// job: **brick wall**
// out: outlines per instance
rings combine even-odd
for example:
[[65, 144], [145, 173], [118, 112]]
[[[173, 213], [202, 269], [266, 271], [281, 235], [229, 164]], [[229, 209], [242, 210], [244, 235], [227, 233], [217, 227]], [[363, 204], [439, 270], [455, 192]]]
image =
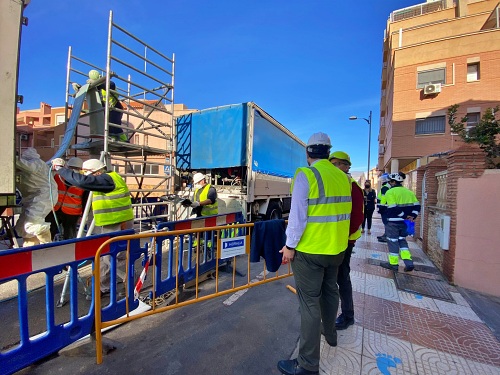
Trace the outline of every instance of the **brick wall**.
[[[420, 233], [420, 225], [423, 225], [422, 248], [450, 282], [454, 281], [456, 247], [457, 205], [457, 187], [459, 178], [478, 178], [483, 174], [486, 167], [485, 154], [477, 145], [464, 145], [459, 148], [450, 152], [445, 158], [436, 160], [426, 165], [417, 169], [417, 196], [424, 204], [424, 213], [416, 227], [417, 237]], [[451, 220], [449, 250], [441, 249], [436, 233], [442, 215], [449, 215]], [[438, 180], [434, 174], [447, 170], [446, 208], [436, 208], [437, 202]], [[425, 192], [422, 191], [422, 183], [425, 179]], [[422, 199], [424, 193], [426, 193], [426, 198]]]
[[[417, 195], [424, 205], [424, 213], [420, 221], [420, 225], [423, 225], [423, 230], [422, 247], [429, 257], [436, 265], [442, 271], [443, 257], [443, 251], [439, 246], [436, 236], [436, 223], [437, 219], [435, 215], [436, 211], [438, 184], [435, 174], [447, 169], [447, 163], [445, 159], [438, 159], [418, 169], [419, 175], [421, 175], [421, 181], [425, 181], [425, 192], [422, 192], [422, 182], [419, 183], [417, 187]], [[426, 198], [422, 200], [422, 194], [426, 192]], [[419, 195], [419, 188], [420, 190], [420, 197]]]
[[[478, 146], [472, 145], [465, 145], [449, 153], [447, 157], [448, 166], [447, 189], [448, 204], [447, 208], [451, 217], [450, 236], [450, 250], [445, 252], [443, 262], [443, 272], [450, 282], [454, 281], [455, 258], [456, 240], [457, 208], [457, 184], [459, 178], [477, 178], [481, 176], [486, 168], [485, 154]], [[474, 195], [474, 192], [469, 193]]]

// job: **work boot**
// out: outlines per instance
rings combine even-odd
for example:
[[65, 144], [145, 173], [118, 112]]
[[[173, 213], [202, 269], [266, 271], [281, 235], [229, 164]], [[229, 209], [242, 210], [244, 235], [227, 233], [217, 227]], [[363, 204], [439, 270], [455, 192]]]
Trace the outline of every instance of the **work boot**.
[[395, 272], [398, 272], [398, 266], [396, 265], [392, 265], [388, 262], [381, 262], [380, 265], [383, 269], [384, 268], [391, 270]]
[[387, 242], [386, 236], [384, 235], [380, 236], [377, 236], [377, 240], [380, 242]]
[[414, 270], [414, 266], [412, 265], [410, 266], [405, 266], [404, 271], [405, 272], [410, 272]]

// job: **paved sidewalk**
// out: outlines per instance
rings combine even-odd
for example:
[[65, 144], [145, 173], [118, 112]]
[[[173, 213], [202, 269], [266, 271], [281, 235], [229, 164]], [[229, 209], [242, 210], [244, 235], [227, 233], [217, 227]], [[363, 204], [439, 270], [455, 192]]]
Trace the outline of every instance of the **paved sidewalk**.
[[[357, 241], [351, 261], [351, 276], [354, 298], [356, 324], [343, 331], [338, 331], [339, 337], [338, 347], [331, 347], [322, 339], [320, 374], [381, 374], [385, 375], [410, 374], [500, 374], [500, 344], [486, 324], [480, 319], [457, 289], [445, 282], [439, 272], [416, 243], [409, 241], [416, 268], [414, 272], [404, 274], [401, 260], [399, 278], [411, 280], [405, 288], [423, 287], [421, 293], [411, 293], [397, 288], [393, 271], [382, 268], [376, 264], [387, 259], [387, 245], [377, 241], [377, 235], [382, 235], [383, 227], [380, 220], [375, 220], [371, 236], [366, 233]], [[439, 296], [432, 298], [424, 293]]]

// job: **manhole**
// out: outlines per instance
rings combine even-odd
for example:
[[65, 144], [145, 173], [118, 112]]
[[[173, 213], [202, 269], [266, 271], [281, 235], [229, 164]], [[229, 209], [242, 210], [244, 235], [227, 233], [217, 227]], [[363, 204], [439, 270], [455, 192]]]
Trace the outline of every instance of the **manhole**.
[[449, 292], [446, 287], [446, 283], [440, 281], [424, 278], [417, 277], [406, 274], [399, 273], [395, 273], [395, 278], [396, 286], [398, 289], [413, 293], [415, 293], [442, 300], [451, 302], [455, 302], [453, 298]]
[[370, 258], [366, 258], [368, 264], [378, 266], [380, 266], [381, 260], [379, 259]]
[[441, 275], [440, 271], [436, 267], [430, 266], [425, 265], [415, 264], [415, 271], [437, 275]]

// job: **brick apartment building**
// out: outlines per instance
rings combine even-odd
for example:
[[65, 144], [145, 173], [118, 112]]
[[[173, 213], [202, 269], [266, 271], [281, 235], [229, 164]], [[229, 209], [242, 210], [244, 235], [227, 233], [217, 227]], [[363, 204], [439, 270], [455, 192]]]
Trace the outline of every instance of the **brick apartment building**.
[[468, 126], [473, 127], [484, 113], [485, 109], [500, 104], [500, 11], [498, 0], [438, 0], [424, 3], [392, 12], [387, 23], [383, 45], [382, 89], [381, 95], [378, 169], [387, 172], [405, 171], [410, 172], [428, 160], [428, 156], [456, 149], [463, 145], [458, 136], [451, 133], [446, 114], [449, 107], [454, 104], [459, 104], [459, 118], [468, 115]]

